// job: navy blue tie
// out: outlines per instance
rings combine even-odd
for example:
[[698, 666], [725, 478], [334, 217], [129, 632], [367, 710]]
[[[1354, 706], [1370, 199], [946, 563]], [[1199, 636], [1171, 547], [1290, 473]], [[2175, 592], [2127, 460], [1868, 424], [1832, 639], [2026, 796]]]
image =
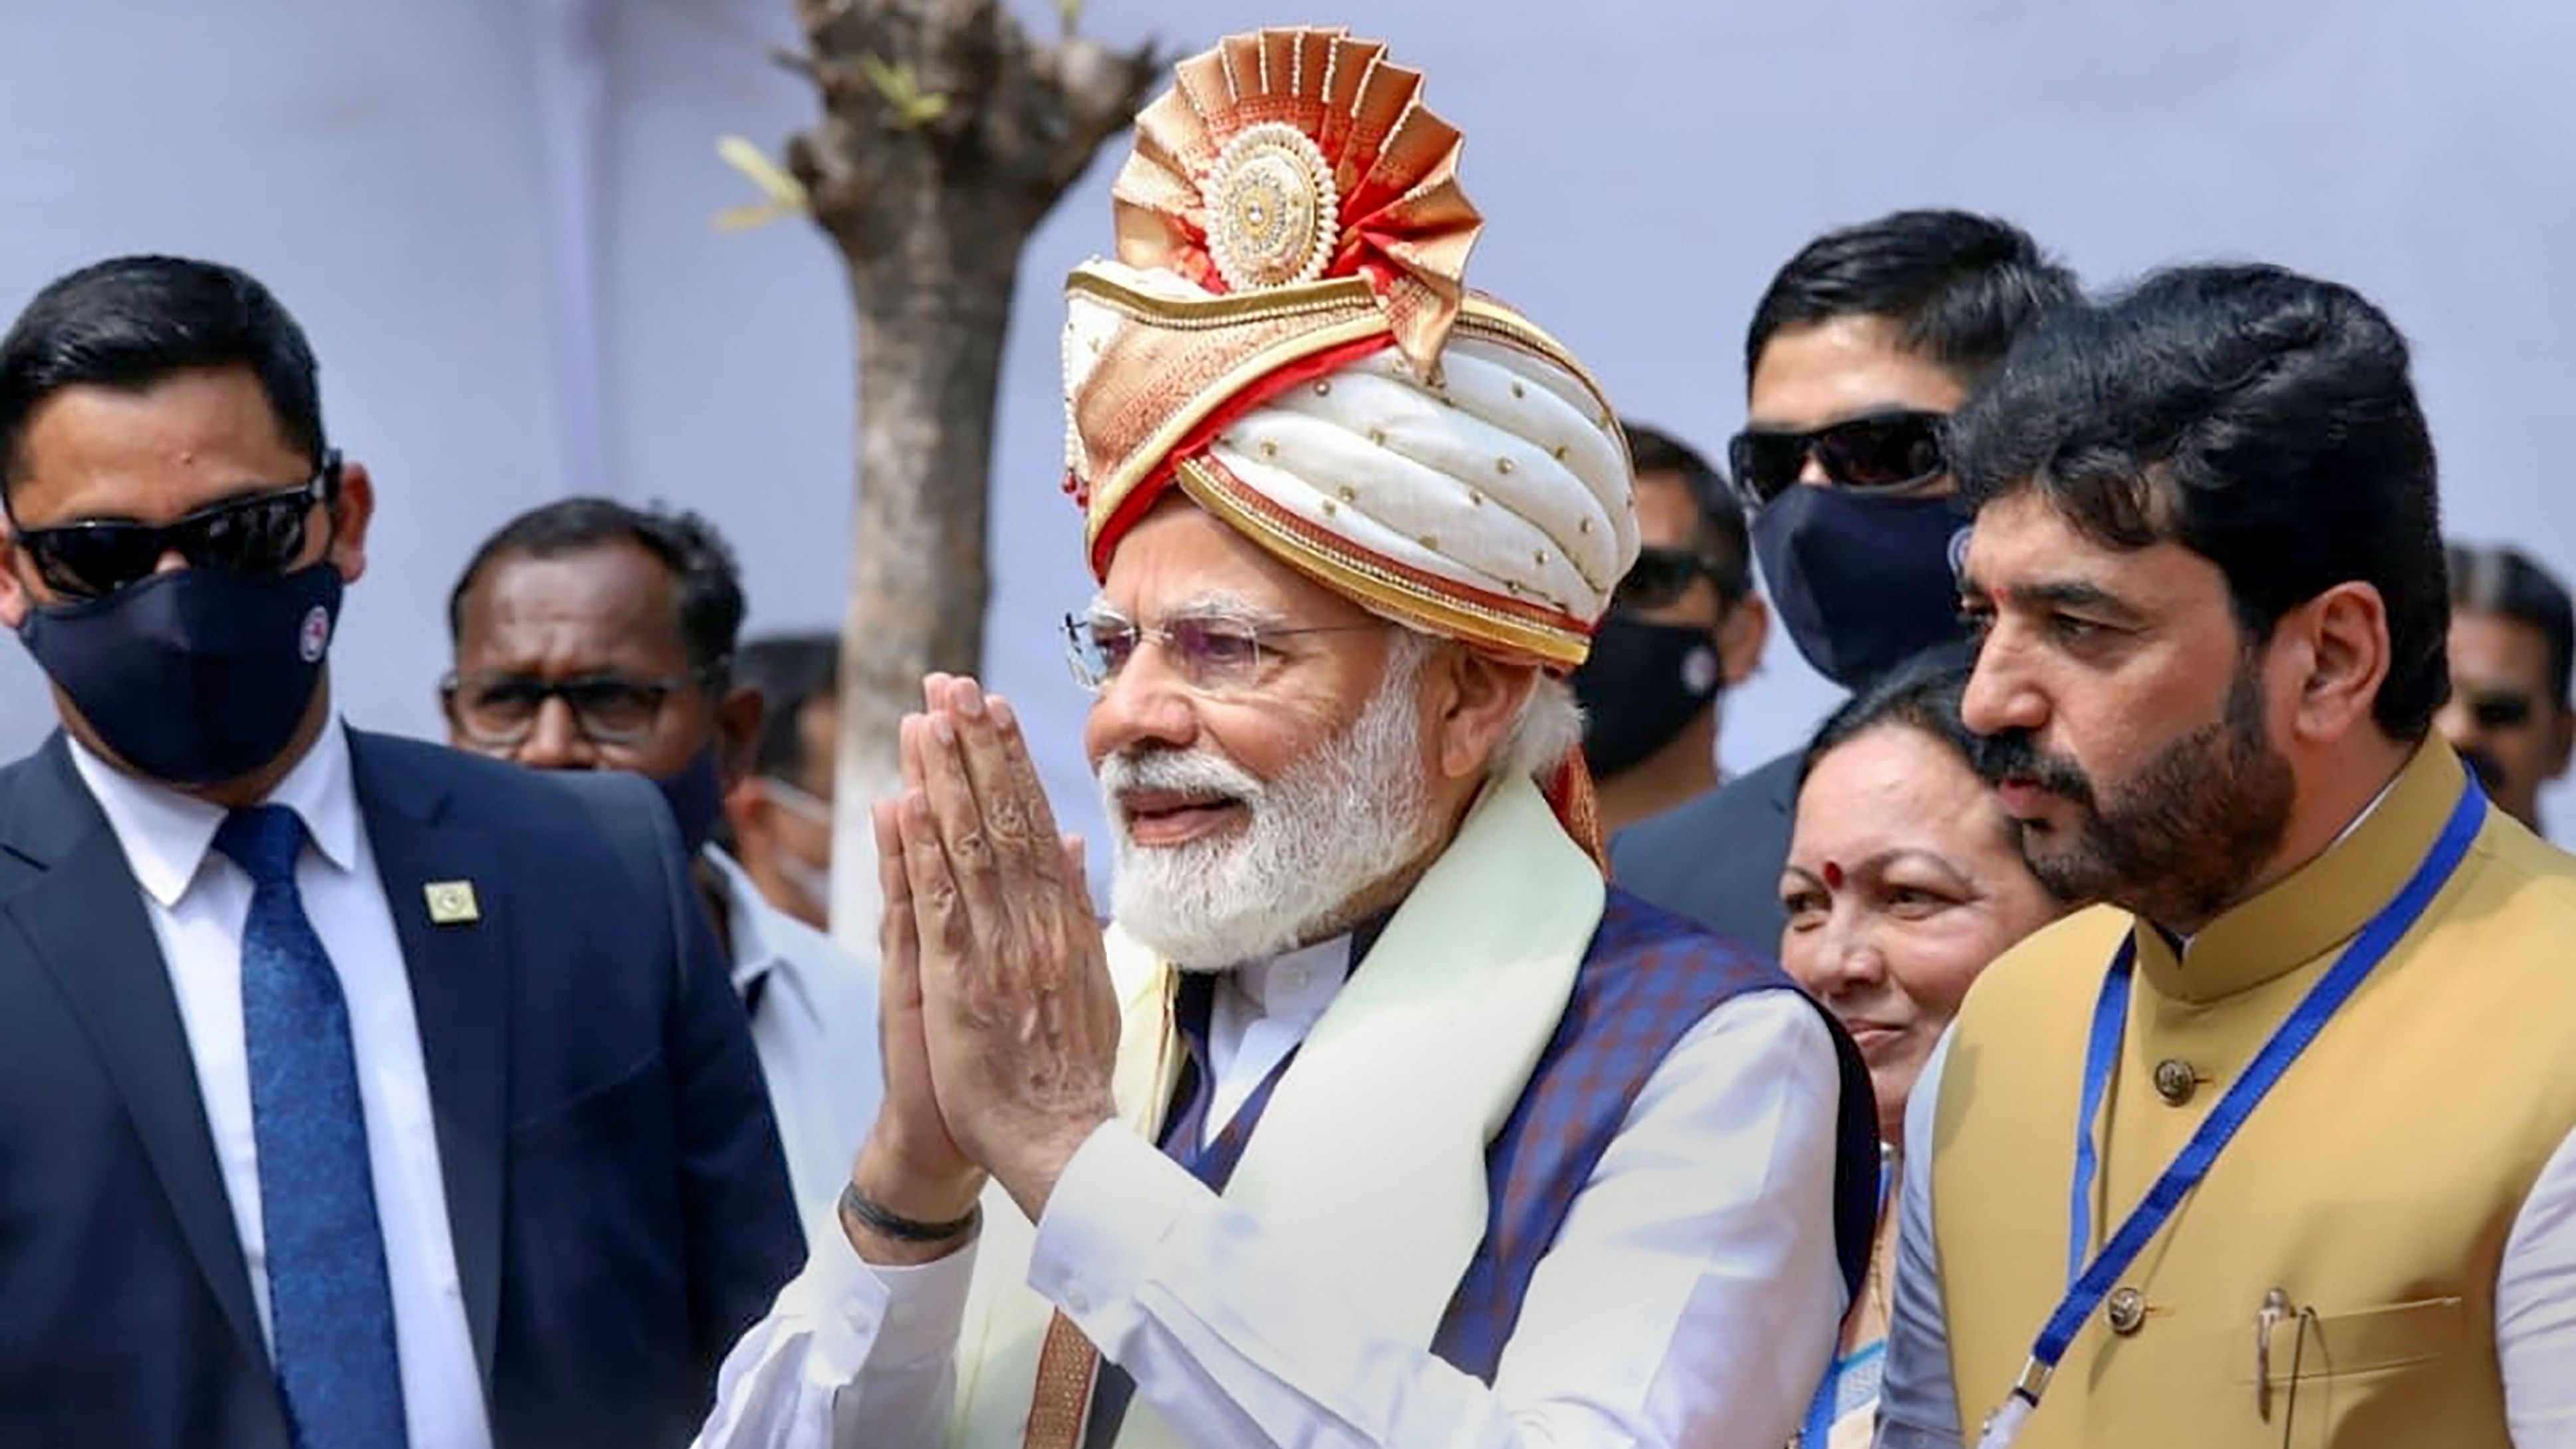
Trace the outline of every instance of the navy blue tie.
[[216, 834], [216, 847], [251, 876], [255, 890], [242, 941], [242, 991], [275, 1365], [299, 1449], [404, 1449], [406, 1432], [392, 1304], [347, 1011], [336, 973], [302, 906], [294, 875], [305, 834], [299, 817], [287, 807], [264, 805], [230, 813]]

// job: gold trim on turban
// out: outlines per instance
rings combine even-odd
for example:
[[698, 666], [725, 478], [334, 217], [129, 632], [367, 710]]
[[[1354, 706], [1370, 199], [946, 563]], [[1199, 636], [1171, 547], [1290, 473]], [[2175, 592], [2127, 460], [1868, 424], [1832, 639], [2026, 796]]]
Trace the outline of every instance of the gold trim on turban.
[[[1456, 180], [1461, 134], [1419, 103], [1422, 75], [1388, 60], [1381, 42], [1354, 39], [1338, 28], [1294, 28], [1234, 36], [1176, 66], [1176, 84], [1137, 117], [1135, 146], [1112, 189], [1119, 259], [1134, 268], [1170, 271], [1211, 292], [1244, 291], [1325, 276], [1370, 276], [1399, 347], [1416, 367], [1435, 373], [1439, 349], [1464, 294], [1463, 273], [1482, 221]], [[1241, 258], [1273, 258], [1276, 266], [1240, 266]]]
[[1123, 532], [1174, 487], [1285, 562], [1369, 608], [1409, 625], [1562, 670], [1576, 665], [1639, 545], [1629, 457], [1603, 390], [1563, 345], [1509, 306], [1465, 289], [1464, 266], [1482, 222], [1456, 182], [1459, 134], [1420, 104], [1421, 76], [1338, 31], [1295, 28], [1234, 37], [1178, 67], [1177, 84], [1139, 117], [1136, 147], [1114, 185], [1120, 256], [1080, 266], [1067, 282], [1067, 486], [1085, 509], [1089, 560], [1102, 576]]

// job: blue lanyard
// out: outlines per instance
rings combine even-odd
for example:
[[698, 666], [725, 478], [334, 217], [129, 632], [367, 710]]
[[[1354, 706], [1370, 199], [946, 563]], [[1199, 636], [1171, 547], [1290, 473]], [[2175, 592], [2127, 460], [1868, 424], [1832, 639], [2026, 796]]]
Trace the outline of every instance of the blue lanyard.
[[2484, 821], [2487, 800], [2471, 780], [2429, 852], [2395, 897], [2370, 918], [2352, 943], [2303, 998], [2088, 1265], [2083, 1257], [2091, 1236], [2090, 1201], [2099, 1161], [2094, 1132], [2124, 1031], [2135, 952], [2133, 936], [2115, 956], [2096, 1002], [2082, 1088], [2070, 1212], [2069, 1287], [2034, 1343], [2030, 1363], [2011, 1393], [2032, 1407], [2080, 1327], [2206, 1173], [2230, 1140], [2333, 1015], [2414, 925], [2460, 864]]
[[[1834, 1344], [1823, 1379], [1811, 1401], [1797, 1444], [1798, 1449], [1822, 1449], [1827, 1444], [1836, 1415], [1839, 1386], [1848, 1364], [1862, 1360], [1866, 1355], [1857, 1353], [1847, 1360], [1841, 1350], [1841, 1325], [1837, 1323]], [[1891, 1160], [1883, 1148], [1878, 1174], [1876, 1207], [1873, 1222], [1873, 1234], [1890, 1204], [1892, 1185]], [[1867, 1293], [1868, 1276], [1864, 1273], [1861, 1292]]]
[[1826, 1371], [1810, 1404], [1795, 1449], [1825, 1449], [1831, 1433], [1844, 1365], [1838, 1331]]
[[1834, 1418], [1835, 1401], [1842, 1372], [1840, 1344], [1837, 1340], [1833, 1358], [1810, 1406], [1797, 1442], [1797, 1449], [1826, 1449]]

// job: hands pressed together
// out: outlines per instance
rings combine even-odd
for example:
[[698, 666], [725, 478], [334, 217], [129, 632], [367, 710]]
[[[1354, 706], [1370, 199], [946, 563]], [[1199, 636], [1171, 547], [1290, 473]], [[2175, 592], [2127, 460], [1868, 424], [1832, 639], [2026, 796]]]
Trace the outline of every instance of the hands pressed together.
[[[924, 680], [925, 710], [901, 721], [902, 796], [872, 806], [884, 909], [880, 935], [886, 1100], [852, 1171], [856, 1192], [883, 1210], [917, 1222], [944, 1222], [967, 1214], [990, 1177], [1035, 1221], [1074, 1150], [1114, 1112], [1111, 1084], [1120, 1018], [1076, 838], [1060, 835], [1011, 707], [967, 678], [933, 674]], [[889, 1263], [927, 1261], [952, 1251], [964, 1241], [913, 1242], [878, 1233], [845, 1211], [844, 1228], [863, 1257]]]

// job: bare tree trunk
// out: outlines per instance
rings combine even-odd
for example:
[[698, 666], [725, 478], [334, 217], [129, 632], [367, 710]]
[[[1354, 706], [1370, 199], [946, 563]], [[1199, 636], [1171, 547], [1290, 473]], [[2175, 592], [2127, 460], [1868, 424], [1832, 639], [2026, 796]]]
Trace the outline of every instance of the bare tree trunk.
[[817, 126], [790, 141], [787, 162], [845, 261], [856, 322], [859, 393], [857, 507], [842, 655], [832, 910], [834, 936], [861, 955], [873, 951], [879, 913], [869, 805], [897, 787], [896, 721], [917, 699], [923, 673], [978, 670], [989, 581], [985, 550], [996, 385], [1017, 265], [1028, 235], [1109, 138], [1123, 131], [1163, 66], [1149, 47], [1121, 54], [1069, 33], [1051, 44], [1036, 44], [999, 0], [797, 0], [809, 52], [781, 58], [816, 82], [826, 111]]

